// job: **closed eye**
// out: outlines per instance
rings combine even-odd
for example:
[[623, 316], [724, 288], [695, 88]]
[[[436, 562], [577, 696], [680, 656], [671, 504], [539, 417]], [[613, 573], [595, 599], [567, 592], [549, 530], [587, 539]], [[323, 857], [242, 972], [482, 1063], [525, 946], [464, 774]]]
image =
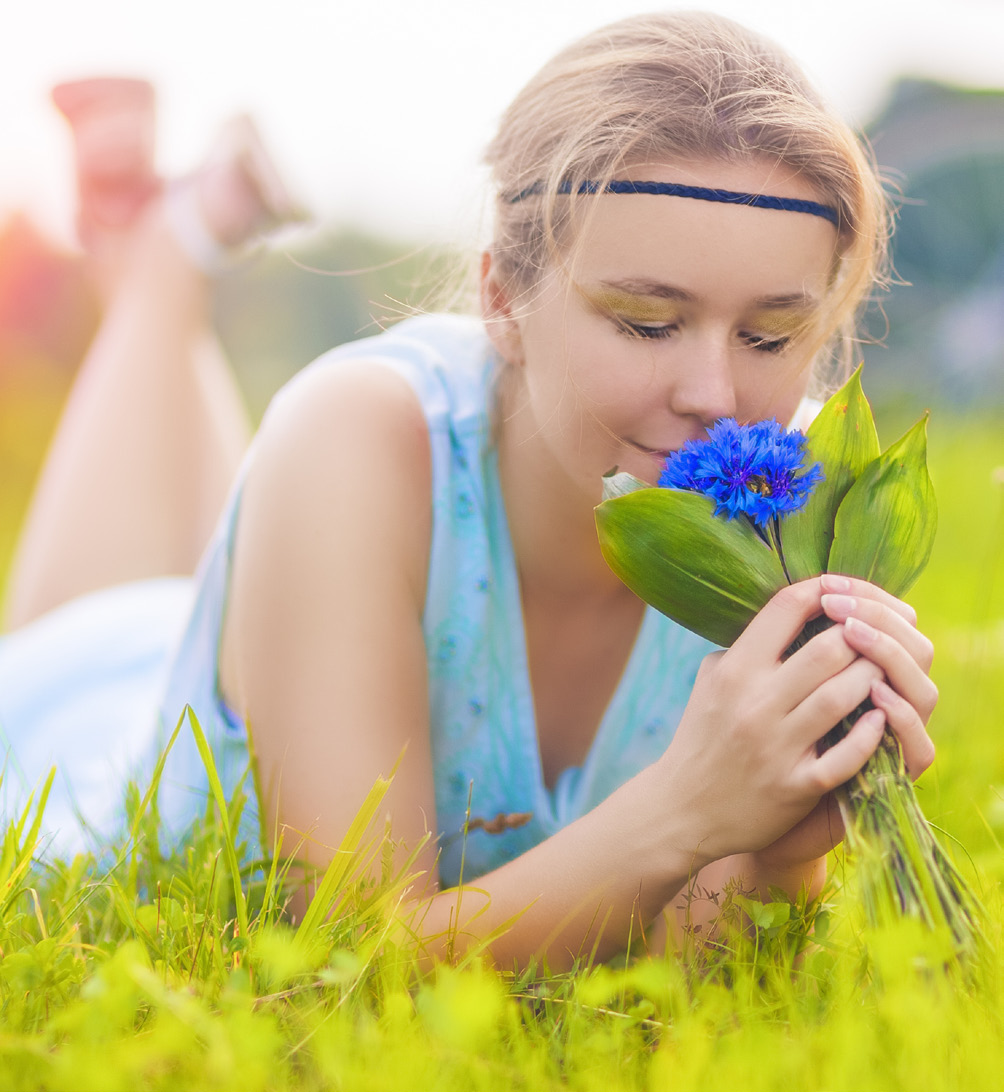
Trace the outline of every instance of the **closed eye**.
[[747, 346], [759, 352], [772, 353], [780, 353], [787, 347], [791, 340], [789, 336], [777, 337], [765, 337], [760, 335], [748, 333], [740, 333], [739, 337]]
[[622, 318], [617, 318], [616, 322], [619, 329], [628, 336], [647, 339], [659, 339], [671, 336], [678, 328], [677, 323], [667, 322], [642, 322], [632, 321]]

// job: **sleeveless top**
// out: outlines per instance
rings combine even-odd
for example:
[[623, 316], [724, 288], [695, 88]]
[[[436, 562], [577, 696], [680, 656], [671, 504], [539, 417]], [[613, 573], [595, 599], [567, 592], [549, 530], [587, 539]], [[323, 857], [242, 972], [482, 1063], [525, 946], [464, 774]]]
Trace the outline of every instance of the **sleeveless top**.
[[[715, 647], [648, 607], [625, 669], [582, 766], [565, 769], [551, 788], [544, 783], [535, 725], [518, 580], [492, 441], [491, 410], [495, 362], [482, 324], [476, 319], [442, 315], [414, 317], [379, 335], [331, 350], [318, 363], [365, 360], [391, 369], [408, 381], [421, 403], [428, 423], [432, 463], [432, 539], [423, 627], [428, 663], [430, 725], [441, 880], [447, 885], [485, 873], [529, 849], [587, 811], [666, 750], [686, 704], [702, 658]], [[207, 735], [224, 790], [229, 796], [240, 787], [248, 766], [248, 742], [243, 723], [226, 708], [217, 687], [217, 664], [241, 485], [238, 481], [196, 577], [197, 591], [188, 623], [173, 660], [161, 708], [160, 746], [189, 703]], [[163, 821], [180, 832], [203, 807], [208, 781], [192, 734], [184, 726], [166, 762], [159, 800]], [[255, 792], [245, 780], [246, 803], [240, 833], [252, 853], [260, 847]], [[470, 820], [491, 821], [500, 814], [530, 813], [531, 818], [521, 827], [488, 834], [478, 822], [465, 834], [469, 808]]]

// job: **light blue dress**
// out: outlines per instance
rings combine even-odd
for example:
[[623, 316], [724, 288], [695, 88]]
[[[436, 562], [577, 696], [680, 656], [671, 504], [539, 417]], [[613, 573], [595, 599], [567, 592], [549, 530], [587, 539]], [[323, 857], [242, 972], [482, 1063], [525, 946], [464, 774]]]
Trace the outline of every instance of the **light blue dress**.
[[[703, 657], [714, 647], [649, 608], [629, 660], [583, 765], [564, 770], [552, 787], [544, 783], [536, 734], [518, 582], [491, 434], [493, 358], [480, 322], [454, 316], [424, 316], [409, 320], [374, 338], [340, 347], [320, 359], [328, 362], [368, 360], [393, 369], [411, 384], [426, 412], [432, 453], [432, 544], [423, 626], [429, 667], [430, 719], [442, 881], [452, 885], [461, 873], [471, 879], [522, 853], [596, 805], [627, 779], [659, 756], [671, 740]], [[0, 642], [0, 726], [22, 772], [22, 789], [51, 761], [59, 765], [57, 821], [46, 824], [60, 852], [80, 844], [80, 822], [67, 822], [73, 800], [100, 836], [114, 828], [116, 785], [129, 765], [148, 777], [155, 755], [189, 703], [207, 736], [226, 792], [233, 792], [247, 772], [249, 760], [245, 727], [225, 706], [217, 690], [217, 659], [240, 491], [238, 482], [194, 582], [145, 582], [96, 594], [42, 621], [57, 633], [20, 631]], [[186, 724], [168, 758], [158, 799], [167, 832], [180, 836], [206, 803], [207, 779], [194, 739]], [[464, 835], [469, 799], [471, 819], [491, 820], [500, 813], [531, 813], [528, 824], [495, 835], [476, 828]], [[254, 799], [246, 807], [241, 833], [250, 854], [261, 852]], [[26, 685], [16, 664], [27, 660], [36, 666]], [[120, 686], [131, 695], [129, 702], [119, 703]], [[144, 613], [160, 609], [154, 625]]]

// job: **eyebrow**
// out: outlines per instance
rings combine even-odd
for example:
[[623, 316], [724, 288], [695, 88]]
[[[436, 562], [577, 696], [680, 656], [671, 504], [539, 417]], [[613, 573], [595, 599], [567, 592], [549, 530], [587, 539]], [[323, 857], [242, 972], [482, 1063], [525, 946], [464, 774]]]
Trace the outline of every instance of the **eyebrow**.
[[[611, 281], [600, 281], [600, 287], [625, 294], [683, 302], [694, 302], [697, 297], [686, 290], [663, 282], [633, 279]], [[760, 297], [751, 302], [753, 307], [770, 310], [795, 309], [808, 311], [820, 307], [820, 299], [816, 296], [805, 291], [774, 296]]]

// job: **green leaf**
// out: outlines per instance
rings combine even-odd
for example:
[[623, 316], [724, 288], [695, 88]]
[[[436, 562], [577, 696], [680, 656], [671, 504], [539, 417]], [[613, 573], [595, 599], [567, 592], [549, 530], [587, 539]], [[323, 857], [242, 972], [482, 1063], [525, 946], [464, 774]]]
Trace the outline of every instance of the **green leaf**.
[[936, 501], [926, 462], [926, 415], [914, 427], [867, 467], [847, 493], [837, 512], [834, 539], [828, 562], [828, 570], [867, 579], [897, 596], [907, 591], [925, 567], [932, 550], [937, 524]]
[[737, 895], [736, 901], [757, 928], [765, 930], [776, 928], [787, 923], [791, 918], [791, 904], [787, 902], [776, 902], [763, 903], [745, 896]]
[[601, 550], [610, 567], [637, 595], [680, 624], [719, 645], [730, 645], [773, 594], [787, 583], [775, 554], [745, 520], [714, 517], [714, 501], [700, 494], [663, 488], [644, 488], [602, 502], [595, 510]]
[[780, 528], [786, 564], [793, 582], [825, 572], [833, 538], [836, 513], [847, 492], [865, 468], [879, 455], [880, 447], [872, 412], [861, 388], [859, 367], [845, 385], [826, 402], [807, 431], [808, 466], [817, 461], [822, 464], [825, 476], [801, 510], [785, 518]]

